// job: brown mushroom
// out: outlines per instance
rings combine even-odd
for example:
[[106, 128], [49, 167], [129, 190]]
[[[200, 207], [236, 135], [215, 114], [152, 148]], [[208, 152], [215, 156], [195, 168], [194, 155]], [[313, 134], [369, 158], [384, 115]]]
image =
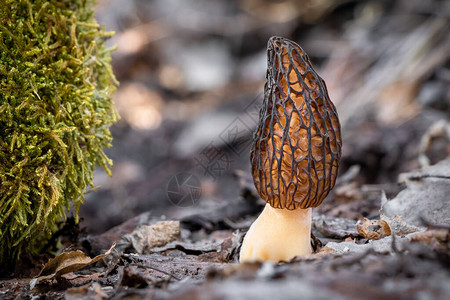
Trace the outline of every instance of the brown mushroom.
[[273, 36], [268, 43], [268, 66], [263, 105], [260, 112], [259, 122], [254, 137], [254, 141], [251, 153], [252, 174], [256, 188], [259, 194], [267, 203], [262, 213], [251, 226], [244, 239], [240, 254], [240, 262], [258, 260], [278, 262], [299, 255], [312, 254], [310, 239], [311, 231], [311, 209], [321, 204], [335, 184], [341, 153], [341, 131], [336, 108], [329, 98], [324, 80], [314, 71], [307, 55], [299, 45], [287, 39]]

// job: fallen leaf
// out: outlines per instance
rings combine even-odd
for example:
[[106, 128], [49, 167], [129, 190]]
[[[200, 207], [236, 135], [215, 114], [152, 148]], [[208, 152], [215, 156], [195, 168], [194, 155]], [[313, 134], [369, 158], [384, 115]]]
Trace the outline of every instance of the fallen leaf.
[[157, 247], [162, 247], [175, 240], [180, 236], [180, 221], [161, 221], [152, 225], [140, 225], [131, 233], [123, 236], [117, 246], [117, 250], [132, 253], [136, 253], [140, 254], [147, 253], [151, 253], [150, 249]]
[[[100, 253], [102, 249], [105, 249], [115, 241], [120, 240], [124, 235], [132, 232], [140, 225], [148, 225], [160, 221], [160, 218], [156, 216], [153, 216], [151, 212], [145, 212], [124, 222], [123, 223], [112, 228], [103, 233], [96, 235], [91, 235], [86, 238], [86, 240], [91, 248], [93, 253]], [[116, 246], [116, 251], [119, 246]]]
[[63, 253], [48, 261], [38, 276], [30, 281], [30, 288], [31, 290], [41, 281], [60, 277], [61, 275], [75, 271], [83, 268], [98, 261], [103, 258], [110, 254], [115, 245], [114, 243], [110, 249], [103, 254], [97, 256], [93, 258], [86, 256], [83, 252], [79, 250], [67, 252]]
[[378, 240], [386, 236], [387, 236], [391, 235], [391, 231], [389, 226], [387, 222], [383, 220], [370, 220], [366, 218], [363, 218], [362, 223], [363, 224], [357, 224], [357, 229], [359, 234], [365, 238], [370, 239]]
[[406, 222], [400, 215], [396, 215], [392, 218], [391, 218], [387, 216], [381, 211], [380, 215], [380, 219], [387, 222], [393, 233], [397, 235], [405, 235], [417, 232], [422, 232], [426, 230], [426, 227], [412, 225]]
[[344, 218], [331, 218], [324, 215], [313, 216], [313, 223], [316, 229], [322, 234], [326, 237], [339, 239], [343, 239], [349, 237], [357, 237], [358, 233], [355, 227], [356, 221]]

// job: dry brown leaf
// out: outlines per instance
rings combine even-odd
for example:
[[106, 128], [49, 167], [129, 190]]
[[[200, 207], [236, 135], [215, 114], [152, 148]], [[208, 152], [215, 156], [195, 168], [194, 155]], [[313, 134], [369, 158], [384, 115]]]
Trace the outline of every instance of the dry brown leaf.
[[391, 231], [389, 226], [387, 222], [383, 220], [370, 220], [366, 218], [362, 219], [362, 224], [357, 224], [357, 229], [359, 234], [365, 238], [370, 239], [378, 240], [386, 236], [387, 236], [391, 235]]
[[180, 221], [160, 221], [155, 224], [149, 225], [139, 225], [134, 231], [129, 234], [124, 235], [118, 243], [117, 248], [120, 251], [132, 252], [140, 254], [151, 253], [153, 248], [158, 247], [163, 247], [169, 243], [180, 237]]
[[98, 261], [103, 258], [110, 254], [115, 245], [114, 243], [110, 249], [103, 254], [97, 256], [93, 258], [86, 256], [83, 252], [79, 250], [67, 252], [63, 253], [48, 261], [38, 276], [30, 281], [30, 289], [32, 290], [36, 284], [42, 281], [59, 277], [64, 274], [72, 272], [83, 268]]

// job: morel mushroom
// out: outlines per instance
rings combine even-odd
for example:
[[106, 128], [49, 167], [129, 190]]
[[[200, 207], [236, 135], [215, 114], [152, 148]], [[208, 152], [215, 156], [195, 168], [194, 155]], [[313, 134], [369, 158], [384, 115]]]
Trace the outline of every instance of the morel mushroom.
[[299, 255], [312, 254], [312, 249], [310, 241], [311, 229], [311, 209], [321, 204], [335, 184], [341, 153], [341, 131], [336, 108], [329, 98], [325, 82], [313, 69], [307, 55], [299, 45], [287, 39], [273, 36], [268, 43], [268, 67], [263, 106], [260, 112], [259, 122], [255, 133], [251, 156], [252, 172], [254, 183], [259, 194], [267, 203], [262, 213], [252, 225], [245, 237], [240, 254], [240, 262], [258, 260], [277, 262]]

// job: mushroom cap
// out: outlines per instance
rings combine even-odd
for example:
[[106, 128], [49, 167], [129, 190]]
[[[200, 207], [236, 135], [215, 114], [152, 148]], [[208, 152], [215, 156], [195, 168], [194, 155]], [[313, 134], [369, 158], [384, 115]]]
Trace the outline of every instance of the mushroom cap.
[[252, 166], [252, 173], [255, 185], [261, 197], [274, 208], [283, 208], [291, 210], [299, 208], [303, 209], [320, 205], [323, 200], [334, 186], [337, 175], [342, 144], [340, 126], [336, 109], [329, 97], [324, 80], [314, 71], [307, 55], [299, 45], [287, 39], [280, 37], [273, 37], [269, 39], [267, 50], [268, 56], [268, 68], [266, 76], [263, 105], [260, 111], [258, 126], [254, 134], [254, 139], [250, 157]]

